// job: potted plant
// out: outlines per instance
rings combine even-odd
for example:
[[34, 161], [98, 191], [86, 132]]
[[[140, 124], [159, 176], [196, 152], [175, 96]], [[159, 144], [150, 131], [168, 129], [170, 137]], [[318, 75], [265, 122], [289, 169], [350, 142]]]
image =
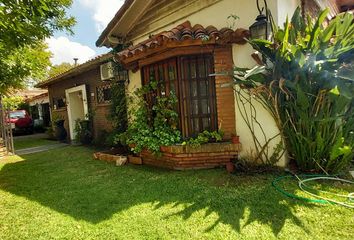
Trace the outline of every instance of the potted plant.
[[65, 120], [61, 119], [59, 119], [54, 122], [55, 126], [55, 137], [60, 141], [65, 141], [67, 136], [67, 133], [64, 127], [64, 124]]
[[90, 144], [92, 141], [92, 134], [90, 128], [90, 120], [85, 120], [77, 119], [75, 122], [75, 130], [74, 130], [76, 134], [76, 141], [86, 145], [86, 144]]
[[90, 130], [90, 120], [83, 120], [79, 122], [81, 128], [80, 137], [80, 142], [83, 144], [90, 144], [92, 141], [92, 134]]
[[239, 136], [237, 134], [236, 132], [236, 134], [232, 134], [231, 137], [231, 142], [234, 144], [239, 144], [240, 143]]
[[233, 162], [231, 161], [229, 162], [227, 162], [226, 165], [226, 169], [228, 173], [233, 173], [235, 170], [235, 166]]

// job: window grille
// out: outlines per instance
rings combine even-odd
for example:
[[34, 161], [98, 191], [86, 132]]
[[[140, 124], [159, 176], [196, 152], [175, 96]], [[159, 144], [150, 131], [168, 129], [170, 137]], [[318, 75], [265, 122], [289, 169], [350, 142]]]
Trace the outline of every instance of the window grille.
[[97, 101], [99, 104], [104, 103], [110, 103], [111, 101], [112, 96], [111, 91], [112, 84], [110, 83], [111, 84], [107, 84], [99, 86], [96, 88], [97, 92]]

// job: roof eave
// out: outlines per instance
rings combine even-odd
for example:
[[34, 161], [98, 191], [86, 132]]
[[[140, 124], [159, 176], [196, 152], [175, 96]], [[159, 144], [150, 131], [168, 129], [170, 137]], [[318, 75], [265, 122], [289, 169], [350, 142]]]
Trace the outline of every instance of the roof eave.
[[108, 37], [110, 34], [112, 30], [130, 7], [135, 0], [126, 0], [119, 10], [117, 12], [113, 18], [108, 24], [99, 37], [95, 44], [96, 44], [97, 47], [101, 47], [104, 46], [108, 47], [107, 44]]
[[51, 78], [45, 81], [39, 83], [34, 87], [42, 88], [46, 88], [50, 85], [60, 81], [66, 78], [72, 77], [76, 76], [85, 71], [90, 70], [95, 66], [100, 63], [104, 62], [113, 57], [113, 53], [108, 53], [88, 61], [82, 64], [70, 69], [67, 71]]
[[96, 46], [99, 47], [105, 46], [109, 48], [115, 47], [117, 45], [126, 43], [127, 37], [131, 30], [155, 0], [146, 0], [142, 1], [136, 0], [126, 0], [122, 7], [120, 8], [115, 16], [107, 26], [105, 30], [102, 33], [99, 38], [96, 42]]

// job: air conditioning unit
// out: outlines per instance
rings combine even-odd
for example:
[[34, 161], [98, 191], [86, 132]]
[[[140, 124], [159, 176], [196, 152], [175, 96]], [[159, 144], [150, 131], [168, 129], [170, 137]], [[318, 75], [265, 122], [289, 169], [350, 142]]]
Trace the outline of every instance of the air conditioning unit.
[[113, 62], [108, 62], [104, 64], [103, 63], [100, 67], [100, 71], [101, 79], [103, 81], [112, 80], [110, 79], [114, 78], [114, 67]]

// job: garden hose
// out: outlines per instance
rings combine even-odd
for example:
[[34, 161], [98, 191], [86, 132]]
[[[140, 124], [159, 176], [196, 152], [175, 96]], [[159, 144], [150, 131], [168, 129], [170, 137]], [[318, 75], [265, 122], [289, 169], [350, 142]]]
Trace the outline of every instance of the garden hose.
[[[314, 199], [302, 197], [285, 191], [285, 190], [278, 186], [277, 183], [283, 179], [288, 178], [294, 178], [294, 176], [286, 175], [287, 176], [282, 176], [277, 178], [273, 180], [272, 185], [275, 189], [284, 195], [291, 198], [300, 200], [308, 202], [315, 203], [328, 204], [329, 202], [325, 200], [319, 199]], [[318, 175], [301, 175], [304, 176], [320, 176]]]
[[[303, 180], [300, 180], [298, 185], [301, 190], [310, 195], [320, 199], [325, 200], [329, 202], [347, 207], [352, 208], [354, 208], [354, 205], [352, 204], [346, 204], [348, 203], [338, 201], [318, 195], [306, 190], [304, 187], [311, 189], [306, 185], [303, 183], [311, 181], [320, 180], [320, 179], [325, 180], [338, 181], [347, 183], [352, 184], [354, 184], [354, 182], [352, 181], [347, 180], [333, 177], [321, 176], [319, 177], [315, 177]], [[351, 197], [354, 193], [349, 193], [348, 195], [334, 194], [335, 195], [345, 197], [349, 199], [351, 202]], [[321, 191], [332, 194], [334, 193], [323, 191]]]
[[[343, 182], [351, 184], [354, 184], [353, 181], [346, 180], [331, 176], [317, 175], [300, 175], [300, 177], [304, 177], [307, 179], [301, 180], [298, 175], [292, 174], [295, 176], [282, 176], [275, 179], [272, 183], [273, 187], [278, 191], [288, 197], [308, 202], [324, 204], [336, 204], [354, 209], [354, 205], [334, 200], [333, 199], [320, 196], [307, 190], [314, 190], [309, 187], [304, 183], [307, 182], [314, 181], [319, 179], [337, 181]], [[293, 178], [295, 177], [299, 180], [298, 185], [301, 190], [317, 199], [303, 197], [287, 192], [276, 184], [281, 180], [285, 178]], [[342, 194], [338, 194], [330, 192], [319, 190], [315, 190], [316, 191], [334, 195], [342, 197], [349, 198], [347, 199], [353, 203], [354, 193], [350, 193], [346, 195]]]

